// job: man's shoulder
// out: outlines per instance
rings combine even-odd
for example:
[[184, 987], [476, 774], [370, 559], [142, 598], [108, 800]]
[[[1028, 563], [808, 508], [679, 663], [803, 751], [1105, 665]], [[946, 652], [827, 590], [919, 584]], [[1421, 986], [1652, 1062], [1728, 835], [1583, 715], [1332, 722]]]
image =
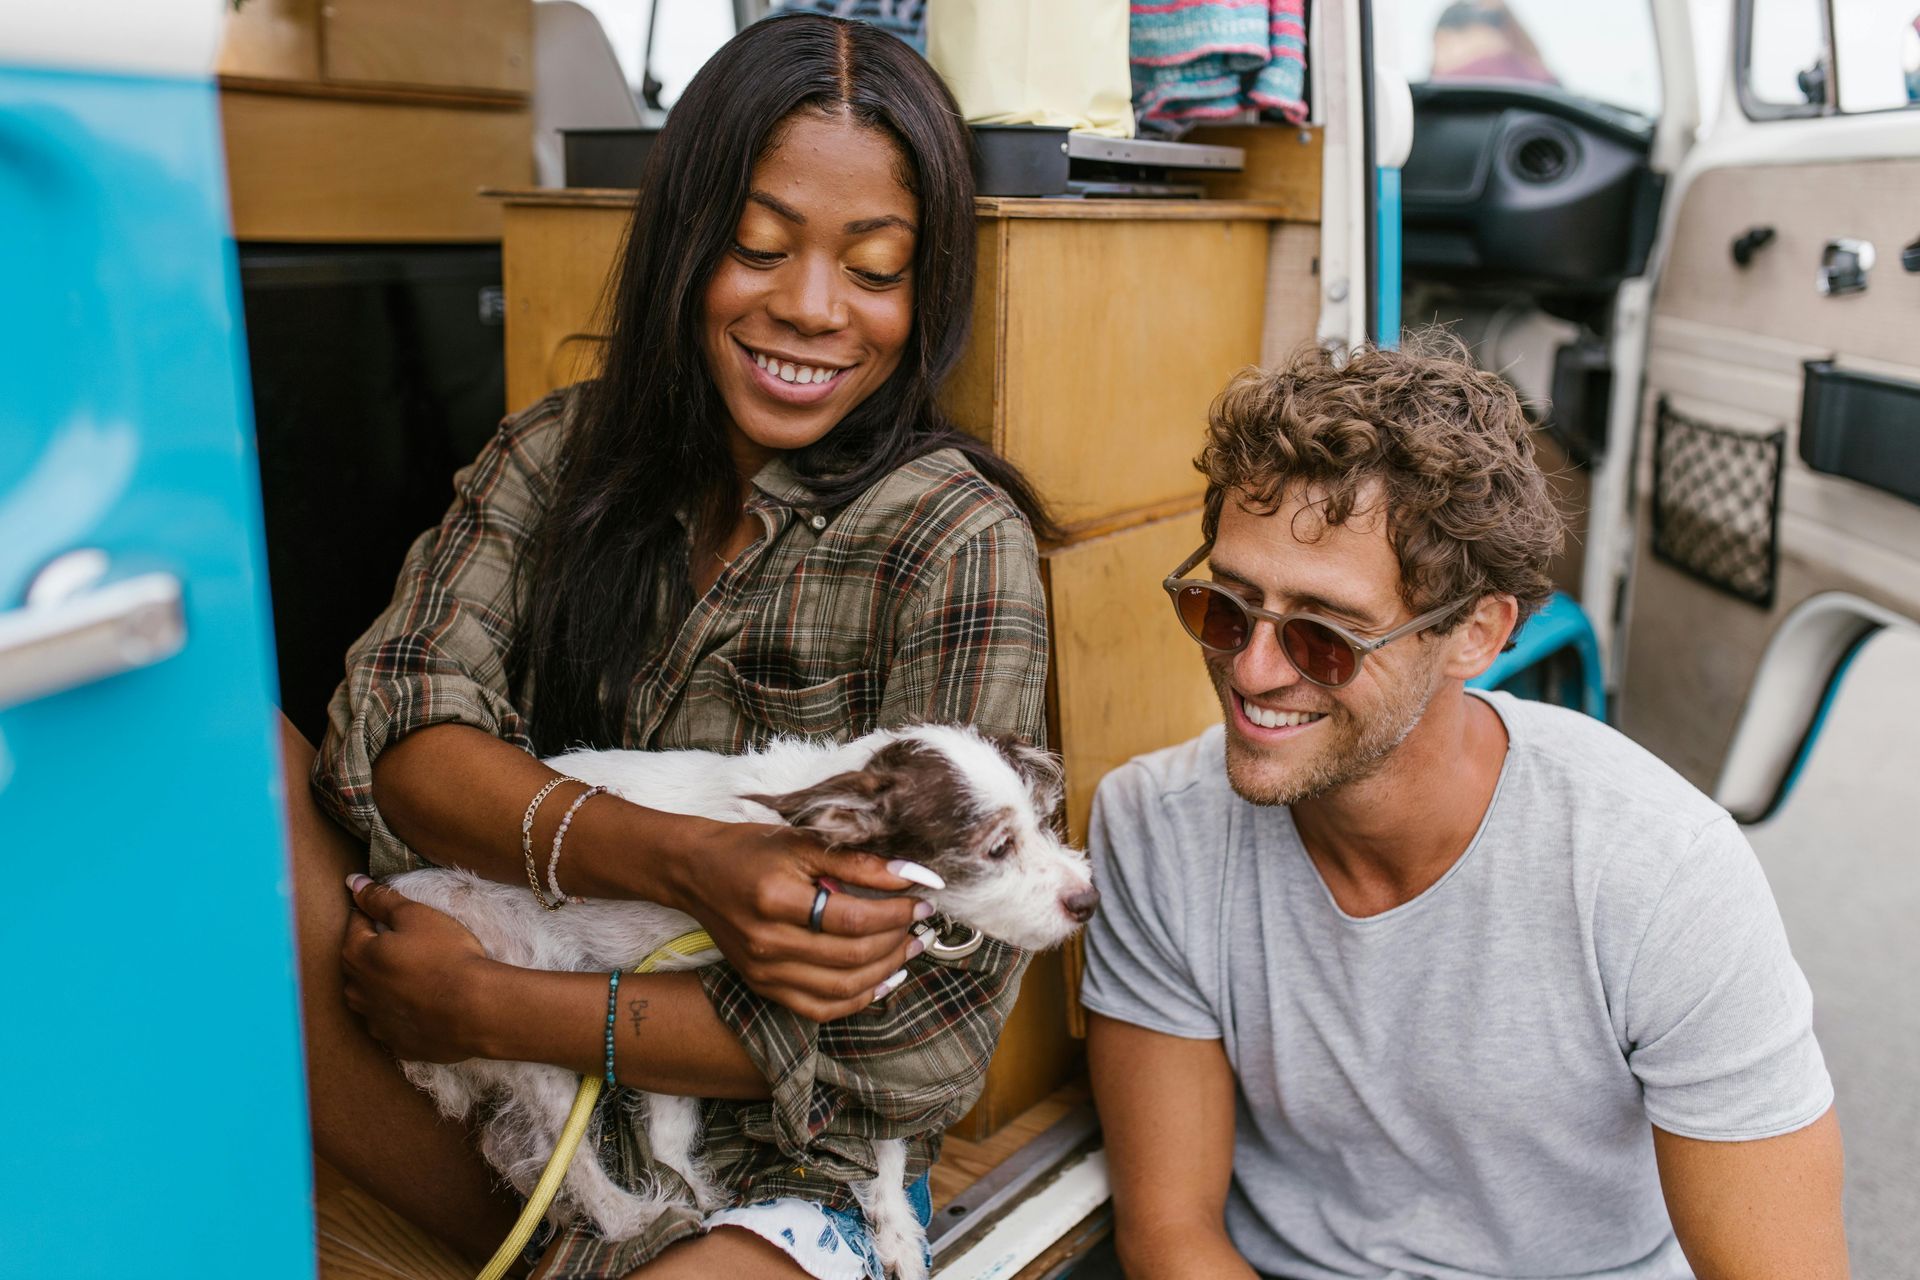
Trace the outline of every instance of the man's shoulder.
[[1584, 809], [1598, 807], [1616, 814], [1645, 813], [1694, 828], [1727, 814], [1721, 806], [1653, 753], [1616, 728], [1577, 711], [1497, 693], [1490, 698], [1508, 728], [1511, 749], [1531, 775], [1533, 785], [1555, 793], [1555, 799]]
[[1214, 725], [1192, 739], [1140, 755], [1106, 774], [1096, 792], [1102, 804], [1135, 807], [1151, 805], [1175, 811], [1186, 809], [1217, 809], [1230, 792], [1225, 771], [1223, 725]]
[[1510, 750], [1508, 777], [1502, 785], [1517, 790], [1519, 828], [1506, 843], [1530, 863], [1553, 875], [1548, 864], [1533, 861], [1543, 839], [1555, 842], [1561, 850], [1578, 893], [1593, 902], [1597, 925], [1617, 927], [1636, 937], [1655, 901], [1678, 872], [1744, 847], [1744, 840], [1726, 810], [1680, 774], [1622, 732], [1576, 711], [1496, 694], [1495, 704], [1509, 728]]
[[1106, 774], [1096, 790], [1090, 846], [1096, 857], [1118, 858], [1148, 866], [1177, 861], [1183, 876], [1192, 877], [1223, 861], [1228, 843], [1230, 817], [1240, 802], [1231, 789], [1225, 770], [1223, 728], [1217, 725], [1190, 740], [1140, 755]]

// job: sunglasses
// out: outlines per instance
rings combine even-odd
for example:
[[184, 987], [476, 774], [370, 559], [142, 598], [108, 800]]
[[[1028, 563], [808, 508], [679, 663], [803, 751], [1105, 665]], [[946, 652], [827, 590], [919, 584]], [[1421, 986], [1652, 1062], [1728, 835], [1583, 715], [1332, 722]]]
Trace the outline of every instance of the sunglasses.
[[1398, 639], [1422, 631], [1458, 608], [1460, 600], [1429, 611], [1373, 641], [1356, 635], [1332, 621], [1310, 612], [1277, 613], [1251, 606], [1221, 584], [1184, 578], [1211, 550], [1210, 544], [1201, 546], [1163, 581], [1183, 628], [1204, 648], [1217, 654], [1235, 654], [1249, 645], [1259, 619], [1273, 623], [1283, 654], [1303, 678], [1325, 688], [1340, 688], [1355, 679], [1363, 657]]

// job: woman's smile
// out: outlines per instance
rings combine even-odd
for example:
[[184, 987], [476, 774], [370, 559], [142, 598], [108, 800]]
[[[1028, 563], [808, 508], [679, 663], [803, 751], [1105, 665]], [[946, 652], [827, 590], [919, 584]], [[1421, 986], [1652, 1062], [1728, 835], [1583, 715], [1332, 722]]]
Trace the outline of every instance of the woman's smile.
[[853, 364], [832, 363], [818, 357], [811, 361], [788, 353], [752, 346], [735, 337], [734, 343], [741, 357], [753, 366], [755, 376], [752, 384], [774, 400], [790, 405], [814, 405], [831, 396], [844, 382], [843, 375], [851, 371]]

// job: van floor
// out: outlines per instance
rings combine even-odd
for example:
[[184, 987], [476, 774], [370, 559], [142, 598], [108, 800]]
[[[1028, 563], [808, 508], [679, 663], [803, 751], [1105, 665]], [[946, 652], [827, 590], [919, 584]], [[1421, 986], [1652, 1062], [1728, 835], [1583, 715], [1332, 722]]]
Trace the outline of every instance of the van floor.
[[[316, 1160], [315, 1178], [319, 1278], [327, 1280], [471, 1280], [472, 1273], [447, 1250], [371, 1198], [324, 1161]], [[950, 1200], [1089, 1097], [1084, 1082], [1074, 1082], [1060, 1088], [983, 1141], [968, 1141], [949, 1135], [931, 1177], [933, 1209], [936, 1217]], [[1014, 1280], [1034, 1280], [1053, 1271], [1045, 1256]]]

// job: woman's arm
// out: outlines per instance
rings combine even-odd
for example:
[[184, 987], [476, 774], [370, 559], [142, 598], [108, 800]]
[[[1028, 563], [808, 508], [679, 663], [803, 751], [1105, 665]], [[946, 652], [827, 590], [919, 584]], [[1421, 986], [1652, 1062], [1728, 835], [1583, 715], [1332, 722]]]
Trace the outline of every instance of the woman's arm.
[[[606, 794], [581, 805], [566, 835], [556, 877], [564, 890], [580, 896], [653, 901], [685, 912], [706, 928], [729, 963], [756, 992], [815, 1022], [841, 1017], [865, 1007], [877, 986], [909, 959], [908, 929], [923, 909], [914, 899], [832, 895], [819, 934], [806, 928], [819, 875], [891, 894], [910, 887], [876, 855], [828, 850], [786, 826], [719, 822], [658, 811]], [[557, 774], [525, 753], [471, 726], [444, 723], [419, 730], [389, 747], [374, 764], [374, 797], [391, 831], [436, 864], [458, 866], [501, 883], [520, 884], [528, 880], [519, 834], [527, 799]], [[532, 835], [538, 873], [544, 877], [552, 836], [581, 788], [563, 784], [541, 805]]]
[[[603, 1074], [609, 979], [607, 974], [538, 972], [492, 961], [457, 920], [362, 877], [348, 882], [356, 904], [342, 949], [347, 1004], [367, 1020], [370, 1032], [403, 1060], [450, 1062], [476, 1057], [509, 1061], [547, 1062], [593, 1077]], [[741, 1099], [766, 1098], [770, 1089], [734, 1035], [717, 1019], [694, 973], [624, 974], [618, 992], [614, 1029], [616, 1075], [622, 1084], [655, 1092]]]

